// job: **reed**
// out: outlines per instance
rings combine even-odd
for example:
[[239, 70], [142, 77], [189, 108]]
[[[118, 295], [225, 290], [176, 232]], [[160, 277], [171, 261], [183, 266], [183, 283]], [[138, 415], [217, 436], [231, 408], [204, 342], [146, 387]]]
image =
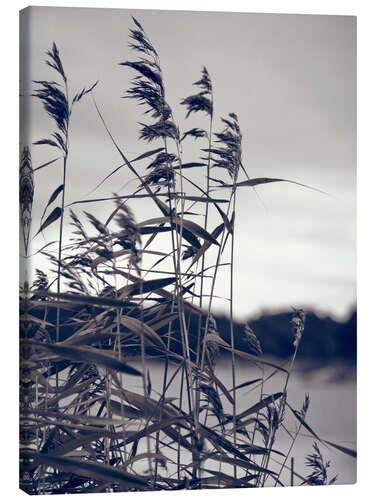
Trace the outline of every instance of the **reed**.
[[[148, 145], [142, 154], [130, 160], [110, 130], [94, 94], [96, 84], [69, 99], [67, 79], [56, 44], [48, 54], [47, 64], [58, 74], [63, 83], [39, 81], [35, 94], [57, 127], [51, 138], [39, 140], [36, 144], [58, 148], [62, 162], [62, 181], [49, 198], [38, 233], [48, 234], [47, 228], [59, 221], [59, 239], [56, 247], [52, 241], [39, 250], [53, 265], [51, 276], [38, 269], [32, 287], [24, 287], [21, 304], [21, 488], [32, 494], [43, 494], [265, 486], [298, 484], [329, 484], [328, 467], [317, 445], [307, 459], [312, 471], [306, 478], [298, 472], [301, 466], [294, 458], [291, 475], [284, 475], [296, 438], [302, 428], [318, 442], [354, 457], [354, 451], [319, 438], [306, 419], [308, 397], [299, 412], [288, 403], [287, 390], [305, 323], [303, 310], [292, 311], [291, 360], [284, 367], [266, 357], [254, 332], [246, 325], [244, 333], [249, 349], [240, 351], [233, 327], [236, 201], [241, 190], [285, 179], [250, 178], [242, 165], [242, 136], [239, 117], [232, 111], [220, 121], [220, 130], [215, 132], [213, 85], [206, 66], [195, 85], [200, 91], [180, 101], [187, 108], [186, 121], [193, 112], [202, 117], [202, 129], [177, 123], [168, 103], [159, 55], [140, 22], [134, 18], [128, 49], [138, 57], [119, 64], [135, 76], [124, 96], [142, 106], [150, 122], [140, 124], [139, 141]], [[118, 169], [127, 169], [138, 184], [129, 194], [77, 200], [67, 206], [66, 199], [70, 115], [78, 102], [89, 93], [103, 128], [123, 162], [98, 184], [103, 185]], [[230, 286], [229, 294], [230, 342], [223, 340], [212, 313], [217, 279], [220, 273], [228, 273]], [[22, 214], [31, 212], [30, 194], [32, 190], [30, 159], [27, 148], [22, 156], [26, 182], [22, 180]], [[239, 359], [260, 370], [260, 377], [237, 385], [236, 370]], [[85, 208], [94, 202], [114, 204], [111, 214], [104, 222]], [[230, 356], [231, 381], [219, 378], [218, 361], [219, 354]], [[149, 219], [140, 221], [131, 207], [132, 200], [141, 199], [149, 206]], [[281, 372], [285, 377], [285, 383], [277, 393], [268, 393], [267, 382]], [[185, 162], [183, 148], [188, 141], [197, 148], [197, 161]], [[290, 446], [281, 450], [277, 434], [282, 427], [289, 431]], [[298, 423], [297, 435], [288, 430], [286, 415]], [[152, 373], [157, 362], [163, 378], [158, 387]], [[68, 206], [71, 232], [68, 243], [64, 237]], [[158, 243], [164, 232], [168, 234], [168, 249]], [[194, 181], [189, 172], [201, 171], [201, 183]], [[60, 204], [44, 217], [61, 194]], [[124, 111], [133, 104], [123, 100]], [[214, 189], [221, 197], [212, 196]]]

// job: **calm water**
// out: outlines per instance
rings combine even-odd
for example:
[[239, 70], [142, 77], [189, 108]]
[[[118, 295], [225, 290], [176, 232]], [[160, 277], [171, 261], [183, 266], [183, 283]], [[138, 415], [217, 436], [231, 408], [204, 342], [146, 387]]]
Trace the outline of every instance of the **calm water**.
[[[305, 365], [297, 365], [290, 379], [288, 389], [288, 401], [294, 409], [300, 409], [304, 399], [305, 393], [309, 393], [311, 401], [306, 421], [318, 435], [322, 438], [352, 449], [356, 449], [356, 391], [355, 372], [353, 367], [340, 365], [321, 366], [320, 368]], [[338, 451], [320, 444], [320, 448], [325, 460], [331, 462], [329, 478], [338, 475], [337, 484], [348, 484], [356, 481], [356, 460]], [[305, 459], [306, 455], [313, 452], [312, 446], [314, 438], [308, 435], [307, 431], [303, 430], [297, 439], [291, 454], [294, 458], [295, 471], [304, 476], [309, 469], [305, 465]], [[243, 411], [259, 400], [259, 388], [251, 390], [251, 386], [238, 390], [237, 412]], [[260, 377], [262, 372], [256, 367], [240, 361], [237, 366], [236, 373], [236, 385]], [[216, 368], [216, 374], [229, 390], [232, 386], [232, 381], [230, 358], [220, 360]], [[159, 363], [149, 363], [153, 394], [155, 399], [162, 386], [163, 370]], [[285, 374], [278, 374], [265, 383], [264, 392], [268, 394], [282, 391], [285, 380]], [[287, 451], [291, 440], [286, 431], [280, 430], [275, 448], [283, 452]], [[178, 396], [180, 380], [178, 375], [167, 392], [168, 397]], [[293, 433], [296, 429], [296, 422], [295, 417], [287, 416], [283, 424]], [[281, 478], [289, 484], [289, 473], [286, 469]], [[221, 471], [231, 473], [232, 468], [224, 463]], [[222, 397], [224, 411], [230, 411], [230, 407], [226, 404], [226, 398]], [[137, 389], [138, 385], [131, 385], [128, 378], [127, 389]], [[278, 470], [278, 466], [271, 461], [269, 465], [271, 469]], [[187, 452], [184, 458], [187, 464], [191, 459]], [[266, 375], [273, 370], [266, 369]], [[298, 478], [294, 484], [300, 484]]]

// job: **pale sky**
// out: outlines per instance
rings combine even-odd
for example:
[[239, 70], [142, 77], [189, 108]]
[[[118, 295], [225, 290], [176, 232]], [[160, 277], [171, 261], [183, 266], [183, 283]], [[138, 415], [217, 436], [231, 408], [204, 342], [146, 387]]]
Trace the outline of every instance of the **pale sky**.
[[[204, 115], [184, 120], [185, 108], [179, 105], [179, 100], [193, 93], [192, 83], [199, 79], [202, 66], [206, 65], [213, 81], [215, 105], [214, 131], [221, 130], [219, 118], [233, 111], [238, 115], [243, 135], [243, 163], [251, 177], [279, 177], [294, 180], [328, 192], [329, 196], [284, 183], [260, 186], [257, 191], [262, 201], [247, 187], [239, 191], [236, 224], [234, 312], [239, 320], [263, 310], [294, 306], [310, 307], [344, 317], [356, 301], [356, 21], [354, 17], [336, 16], [287, 15], [32, 7], [25, 27], [21, 92], [31, 91], [27, 81], [56, 79], [56, 75], [44, 63], [46, 51], [56, 42], [68, 77], [71, 94], [99, 80], [95, 95], [111, 130], [124, 152], [131, 158], [154, 147], [138, 141], [138, 122], [148, 120], [134, 101], [121, 99], [134, 73], [129, 69], [119, 66], [119, 62], [136, 59], [127, 45], [132, 14], [140, 21], [160, 55], [167, 98], [182, 131], [197, 126], [209, 126]], [[109, 141], [89, 97], [75, 108], [71, 124], [71, 153], [68, 166], [67, 203], [86, 198], [88, 193], [101, 179], [123, 162]], [[38, 228], [41, 214], [50, 195], [61, 182], [62, 166], [57, 163], [36, 173], [33, 235]], [[54, 125], [44, 114], [40, 102], [29, 99], [31, 126], [23, 132], [23, 141], [28, 144], [54, 132]], [[112, 191], [127, 195], [137, 186], [135, 182], [119, 191], [130, 178], [129, 172], [123, 169], [89, 197], [111, 196]], [[34, 167], [56, 157], [52, 147], [32, 146], [31, 150]], [[138, 221], [160, 215], [151, 211], [152, 205], [134, 201], [131, 205]], [[103, 219], [112, 211], [113, 205], [109, 202], [81, 206]], [[183, 161], [197, 161], [201, 155], [198, 143], [186, 142]], [[228, 275], [224, 272], [217, 284], [216, 295], [227, 296], [229, 291]], [[57, 225], [45, 230], [46, 240], [57, 239]], [[227, 310], [228, 304], [219, 298], [215, 304], [215, 311]], [[42, 236], [32, 241], [34, 251], [45, 243]], [[204, 183], [203, 173], [194, 172], [194, 180]], [[45, 262], [35, 258], [31, 266], [45, 267]]]

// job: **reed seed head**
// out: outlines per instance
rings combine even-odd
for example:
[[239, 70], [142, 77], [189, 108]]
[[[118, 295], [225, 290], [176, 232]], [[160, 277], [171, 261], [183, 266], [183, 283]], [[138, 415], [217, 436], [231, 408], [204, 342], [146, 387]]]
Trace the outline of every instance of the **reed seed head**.
[[294, 334], [293, 346], [297, 348], [299, 344], [304, 330], [305, 325], [306, 315], [303, 309], [294, 309], [294, 310], [291, 321], [293, 336]]
[[191, 95], [182, 100], [181, 99], [181, 104], [187, 107], [187, 111], [186, 118], [188, 118], [190, 114], [201, 111], [207, 114], [212, 117], [213, 113], [212, 85], [210, 77], [206, 67], [203, 67], [202, 72], [201, 79], [193, 84], [197, 86], [202, 90], [197, 94]]
[[244, 334], [246, 342], [249, 347], [250, 351], [257, 356], [261, 356], [263, 354], [260, 342], [258, 338], [256, 336], [254, 332], [248, 324], [245, 325]]
[[135, 61], [126, 61], [119, 64], [135, 70], [136, 74], [132, 82], [131, 88], [126, 91], [124, 97], [137, 100], [140, 104], [146, 106], [145, 114], [149, 114], [154, 118], [159, 118], [156, 123], [149, 125], [141, 123], [140, 138], [149, 142], [156, 139], [169, 137], [175, 139], [179, 139], [179, 131], [172, 119], [172, 114], [171, 109], [165, 99], [165, 93], [163, 80], [157, 52], [139, 22], [134, 17], [133, 20], [137, 29], [130, 29], [130, 47], [142, 55]]
[[[211, 315], [209, 316], [207, 334], [210, 336], [206, 343], [206, 353], [207, 357], [210, 367], [214, 370], [216, 363], [217, 358], [219, 351], [219, 344], [220, 336], [218, 332], [216, 322], [213, 316]], [[214, 339], [217, 338], [217, 341]]]
[[136, 222], [134, 214], [131, 209], [127, 204], [122, 203], [118, 199], [117, 204], [119, 209], [116, 218], [116, 223], [120, 226], [121, 230], [115, 243], [117, 243], [125, 249], [130, 250], [130, 263], [134, 266], [139, 274], [139, 265], [141, 258], [139, 248], [141, 245], [141, 238], [138, 226]]
[[242, 134], [239, 126], [237, 114], [233, 113], [230, 113], [227, 119], [221, 118], [225, 126], [221, 132], [215, 134], [216, 142], [221, 144], [221, 147], [215, 147], [201, 150], [213, 154], [213, 167], [224, 168], [234, 181], [237, 179], [238, 173], [242, 165]]
[[315, 485], [313, 486], [331, 484], [336, 480], [336, 477], [334, 478], [328, 483], [328, 469], [330, 466], [330, 462], [328, 461], [325, 462], [322, 454], [316, 442], [314, 442], [313, 445], [314, 452], [306, 457], [306, 465], [312, 469], [312, 471], [303, 483], [304, 484]]

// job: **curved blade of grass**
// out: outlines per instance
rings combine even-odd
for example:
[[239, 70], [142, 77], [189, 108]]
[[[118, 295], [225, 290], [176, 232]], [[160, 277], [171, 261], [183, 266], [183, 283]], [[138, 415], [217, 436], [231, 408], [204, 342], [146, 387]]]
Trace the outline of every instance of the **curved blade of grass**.
[[302, 425], [305, 429], [309, 431], [318, 441], [323, 442], [323, 441], [313, 430], [305, 421], [299, 414], [299, 413], [290, 406], [288, 402], [286, 402], [286, 404], [292, 412], [296, 418]]
[[44, 220], [43, 219], [48, 207], [53, 203], [60, 193], [64, 189], [64, 185], [62, 184], [59, 186], [58, 186], [51, 196], [45, 208], [41, 217], [41, 220]]
[[330, 441], [324, 440], [325, 443], [335, 448], [343, 453], [348, 455], [354, 458], [357, 458], [357, 452], [354, 450], [348, 448], [341, 445], [336, 444]]
[[276, 369], [285, 372], [283, 373], [288, 373], [288, 370], [276, 364], [265, 360], [264, 358], [252, 355], [236, 349], [233, 349], [234, 353], [235, 354], [240, 357], [259, 363], [276, 368]]
[[163, 408], [159, 405], [159, 402], [150, 397], [146, 397], [140, 394], [122, 388], [118, 391], [115, 390], [112, 392], [140, 410], [142, 410], [147, 417], [153, 417], [159, 419], [160, 412], [165, 419], [169, 419], [173, 417], [186, 418], [183, 414], [171, 408], [166, 409], [165, 405]]
[[162, 429], [164, 430], [162, 431], [176, 443], [178, 443], [185, 448], [190, 451], [193, 451], [193, 447], [191, 443], [183, 436], [177, 431], [171, 427], [170, 427]]
[[354, 450], [348, 448], [320, 438], [316, 433], [306, 422], [299, 414], [296, 410], [294, 410], [287, 402], [286, 404], [292, 412], [296, 418], [307, 431], [316, 439], [321, 442], [333, 447], [346, 454], [354, 458], [357, 458], [357, 452]]
[[126, 437], [124, 444], [129, 444], [142, 438], [152, 434], [161, 430], [163, 430], [170, 427], [170, 426], [179, 422], [184, 418], [173, 417], [173, 418], [162, 420], [159, 422], [152, 425], [148, 425], [143, 429], [134, 433], [132, 433]]
[[[184, 228], [195, 234], [195, 235], [204, 239], [211, 242], [211, 243], [219, 246], [219, 243], [204, 229], [200, 226], [194, 222], [189, 220], [177, 218], [176, 226], [177, 225], [179, 229], [182, 224], [183, 229]], [[148, 226], [153, 224], [170, 223], [170, 217], [162, 217], [160, 218], [151, 219], [141, 222], [139, 225], [140, 227], [144, 226]]]
[[[226, 215], [222, 210], [217, 203], [214, 202], [214, 206], [218, 211], [223, 220], [223, 221], [227, 228], [229, 232], [232, 232], [232, 225], [229, 221]], [[185, 176], [178, 172], [182, 179], [186, 180], [186, 181], [192, 185], [197, 189], [206, 197], [210, 199], [211, 199], [208, 193], [198, 185]]]
[[[173, 221], [171, 225], [170, 217], [161, 217], [159, 218], [149, 219], [138, 224], [139, 228], [151, 226], [154, 224], [164, 224], [168, 223], [171, 227], [175, 229], [176, 227], [179, 232], [181, 231], [181, 227], [179, 223], [175, 224]], [[201, 246], [198, 240], [194, 234], [185, 227], [186, 220], [183, 221], [182, 236], [193, 246], [199, 249]], [[177, 219], [180, 221], [182, 219]]]
[[224, 184], [217, 187], [229, 187], [233, 188], [244, 187], [253, 187], [261, 184], [265, 184], [277, 182], [285, 182], [301, 186], [314, 191], [330, 196], [329, 193], [323, 191], [308, 185], [303, 184], [298, 182], [286, 179], [278, 178], [256, 178], [250, 179], [237, 183], [233, 184]]
[[61, 217], [62, 211], [60, 207], [56, 207], [50, 214], [44, 222], [40, 227], [36, 234], [35, 233], [34, 238], [42, 231], [48, 227], [51, 224], [57, 220]]
[[160, 347], [164, 350], [167, 348], [163, 341], [151, 327], [137, 319], [127, 316], [122, 316], [120, 322], [124, 326], [140, 337], [144, 334], [145, 340], [149, 340], [152, 345]]
[[[260, 381], [262, 381], [262, 378], [258, 378], [256, 379], [242, 383], [236, 386], [234, 389], [235, 390], [246, 387]], [[232, 388], [231, 390], [233, 390]]]
[[96, 462], [80, 460], [78, 459], [39, 453], [41, 454], [36, 453], [34, 455], [38, 462], [58, 469], [73, 473], [75, 475], [82, 475], [89, 478], [104, 481], [118, 482], [127, 488], [148, 489], [150, 487], [147, 479], [143, 479], [138, 476], [129, 474], [118, 468]]
[[[47, 417], [53, 417], [57, 419], [55, 423], [57, 425], [67, 425], [62, 421], [67, 420], [74, 423], [74, 427], [80, 430], [86, 430], [88, 431], [92, 430], [96, 432], [101, 432], [103, 436], [117, 438], [120, 436], [113, 434], [106, 434], [107, 428], [108, 425], [117, 426], [122, 426], [128, 422], [122, 419], [117, 419], [101, 417], [97, 417], [88, 415], [81, 415], [58, 412], [50, 410], [31, 410], [35, 414]], [[102, 426], [102, 430], [98, 428]], [[90, 427], [95, 426], [97, 427]]]
[[220, 453], [215, 453], [204, 456], [210, 459], [215, 460], [227, 463], [234, 465], [234, 464], [239, 466], [245, 469], [248, 469], [269, 474], [275, 474], [275, 472], [257, 465], [255, 462], [249, 461], [246, 457], [246, 460], [237, 459], [229, 457]]
[[[119, 153], [126, 165], [131, 171], [139, 180], [142, 184], [142, 178], [128, 160], [114, 139], [98, 107], [94, 97], [91, 93], [95, 108], [102, 122], [104, 127], [108, 134], [113, 144]], [[152, 198], [155, 203], [164, 215], [165, 216], [169, 215], [169, 210], [168, 206], [161, 202], [156, 195], [155, 195], [147, 184], [143, 186], [147, 192]]]
[[278, 399], [283, 395], [283, 392], [278, 392], [267, 397], [257, 403], [249, 408], [238, 415], [237, 416], [238, 420], [246, 417], [257, 412], [266, 407], [270, 404], [274, 402]]
[[169, 232], [173, 229], [171, 227], [159, 226], [147, 226], [139, 228], [140, 232], [140, 234], [152, 234], [164, 232]]
[[[241, 448], [241, 449], [249, 453], [254, 454], [265, 454], [262, 452], [263, 448], [262, 447], [256, 446], [252, 444], [246, 444], [238, 446]], [[249, 423], [256, 424], [261, 421], [258, 420], [260, 419], [254, 418], [252, 418], [240, 423], [238, 421], [236, 429], [241, 429], [247, 426]], [[285, 457], [285, 453], [279, 451], [274, 449], [275, 448], [268, 448], [268, 453], [272, 453]]]
[[180, 165], [173, 167], [173, 169], [178, 170], [181, 168], [181, 169], [185, 169], [197, 167], [206, 166], [206, 164], [204, 163], [195, 162], [192, 162], [188, 163], [184, 163]]
[[91, 432], [85, 436], [81, 436], [70, 440], [63, 445], [55, 448], [46, 456], [60, 457], [69, 453], [75, 450], [79, 447], [87, 445], [94, 441], [104, 437], [116, 438], [121, 437], [115, 433], [107, 430], [103, 428], [102, 430], [95, 432]]
[[[92, 190], [87, 194], [91, 194], [99, 188], [102, 184], [119, 170], [123, 167], [126, 166], [126, 163], [122, 163], [119, 167], [116, 168], [109, 174]], [[161, 147], [145, 153], [139, 156], [132, 160], [130, 160], [130, 164], [131, 163], [153, 155], [165, 149], [163, 148], [165, 147]]]
[[[116, 196], [100, 198], [91, 199], [83, 200], [78, 200], [69, 204], [65, 206], [66, 208], [77, 204], [81, 204], [98, 202], [116, 200], [124, 199], [122, 200], [133, 199], [141, 199], [150, 198], [150, 194], [131, 194], [133, 195]], [[163, 196], [167, 196], [169, 194], [165, 193], [159, 193], [159, 195]]]
[[33, 168], [33, 172], [35, 172], [51, 164], [52, 164], [61, 158], [63, 157], [58, 157], [54, 159], [43, 164], [39, 166], [34, 169]]
[[[124, 307], [128, 304], [124, 301], [103, 297], [98, 297], [86, 295], [78, 295], [67, 293], [57, 293], [44, 290], [35, 290], [34, 295], [42, 297], [52, 297], [61, 300], [60, 307], [69, 309], [72, 305], [68, 302], [73, 302], [82, 304], [86, 304], [102, 306], [120, 307]], [[54, 303], [48, 303], [48, 307], [58, 307], [60, 304], [52, 302]], [[43, 304], [39, 305], [44, 308], [46, 306]]]
[[156, 331], [166, 325], [173, 321], [179, 317], [179, 314], [177, 313], [171, 313], [159, 318], [158, 317], [158, 321], [149, 325], [152, 329]]
[[109, 404], [111, 411], [113, 414], [132, 419], [138, 419], [144, 416], [143, 412], [137, 409], [127, 405], [125, 405], [114, 400], [110, 400]]
[[140, 280], [139, 282], [132, 284], [126, 286], [121, 289], [121, 297], [131, 296], [138, 295], [144, 293], [155, 292], [173, 283], [176, 281], [176, 277], [172, 277], [170, 278], [163, 278], [150, 280], [146, 281]]
[[129, 162], [131, 163], [135, 162], [153, 155], [158, 153], [164, 150], [166, 148], [162, 147], [159, 147], [159, 148], [152, 150], [149, 151], [144, 153]]
[[114, 357], [109, 354], [98, 353], [95, 349], [79, 347], [68, 347], [63, 345], [51, 344], [28, 340], [24, 340], [30, 345], [33, 345], [43, 350], [46, 350], [58, 356], [62, 359], [66, 359], [88, 363], [92, 363], [96, 364], [131, 375], [138, 376], [143, 376], [140, 372], [134, 368], [128, 365], [119, 359]]
[[48, 139], [41, 139], [43, 140], [39, 140], [33, 143], [35, 145], [49, 145], [61, 149], [61, 147], [55, 141]]
[[31, 322], [40, 324], [44, 328], [47, 326], [54, 326], [53, 324], [44, 320], [42, 320], [30, 314], [26, 313], [23, 314], [19, 316], [20, 321], [29, 321]]
[[218, 485], [223, 482], [225, 483], [227, 487], [231, 487], [234, 488], [244, 486], [248, 487], [249, 486], [247, 482], [241, 478], [235, 478], [226, 474], [225, 473], [202, 467], [201, 470], [210, 474], [212, 475], [208, 477], [203, 478], [208, 480], [212, 479], [217, 478], [218, 482]]
[[84, 87], [81, 92], [80, 92], [75, 95], [73, 99], [72, 104], [79, 102], [82, 98], [83, 97], [91, 92], [96, 87], [99, 82], [100, 81], [96, 81], [92, 86], [87, 89]]
[[127, 466], [131, 465], [137, 461], [150, 458], [156, 460], [161, 459], [165, 461], [170, 461], [168, 462], [174, 463], [171, 459], [160, 453], [155, 453], [151, 452], [149, 453], [142, 453], [135, 456], [135, 457], [128, 460], [124, 462], [123, 467], [127, 467]]
[[[259, 363], [270, 366], [286, 373], [289, 371], [280, 366], [268, 361], [261, 357], [257, 356], [241, 351], [237, 349], [233, 349], [234, 354], [238, 355], [240, 357]], [[227, 350], [232, 350], [232, 348], [229, 344], [219, 337], [215, 335], [211, 334], [206, 334], [206, 341], [214, 341], [222, 347]]]
[[[189, 271], [193, 265], [197, 262], [208, 249], [212, 244], [212, 242], [210, 241], [205, 241], [205, 242], [201, 247], [196, 253], [192, 260], [192, 261], [187, 271]], [[212, 238], [216, 240], [218, 237], [222, 232], [225, 226], [224, 224], [221, 224], [215, 228], [211, 234]]]
[[236, 448], [234, 447], [232, 443], [222, 436], [221, 436], [211, 429], [207, 427], [202, 424], [201, 429], [202, 432], [207, 438], [215, 447], [219, 446], [219, 449], [223, 448], [231, 453], [232, 453], [242, 460], [248, 463], [248, 458]]
[[234, 404], [234, 400], [225, 386], [216, 375], [215, 375], [213, 370], [209, 367], [207, 367], [208, 372], [207, 375], [202, 373], [200, 374], [200, 378], [206, 383], [210, 383], [212, 379], [212, 381], [214, 381], [221, 390], [225, 396], [232, 405]]
[[[165, 285], [161, 288], [149, 290], [160, 296], [167, 299], [172, 303], [174, 300], [174, 295], [170, 292], [164, 289]], [[190, 311], [194, 313], [204, 315], [204, 311], [197, 306], [187, 301], [183, 301], [183, 306], [185, 311]], [[139, 283], [139, 278], [129, 273], [122, 274], [122, 271], [116, 269], [116, 273], [117, 272], [122, 275], [127, 279], [136, 283]], [[150, 283], [150, 285], [156, 281], [167, 280], [171, 279], [175, 280], [175, 278], [167, 278], [159, 280], [151, 280], [143, 283]], [[120, 295], [124, 291], [126, 287], [123, 287], [118, 291]], [[113, 272], [108, 272], [109, 275]], [[120, 304], [125, 305], [124, 302]], [[167, 281], [164, 282], [167, 283]]]
[[32, 254], [30, 254], [25, 258], [29, 258], [34, 256], [42, 252], [49, 246], [53, 245], [53, 244], [57, 243], [57, 239], [56, 241], [52, 241], [48, 243], [41, 248], [39, 250]]
[[[122, 300], [114, 299], [103, 297], [98, 297], [87, 295], [78, 295], [67, 293], [58, 293], [41, 290], [34, 292], [34, 295], [41, 296], [47, 296], [57, 298], [57, 299], [85, 304], [96, 304], [100, 306], [126, 307], [127, 303]], [[138, 295], [142, 293], [157, 292], [161, 293], [163, 288], [175, 282], [176, 278], [172, 277], [170, 278], [163, 278], [138, 282], [124, 287], [120, 289], [121, 297], [124, 297]]]
[[181, 195], [177, 193], [171, 193], [171, 198], [183, 199], [188, 201], [192, 201], [206, 203], [229, 203], [229, 200], [225, 199], [217, 199], [204, 197], [196, 196]]

